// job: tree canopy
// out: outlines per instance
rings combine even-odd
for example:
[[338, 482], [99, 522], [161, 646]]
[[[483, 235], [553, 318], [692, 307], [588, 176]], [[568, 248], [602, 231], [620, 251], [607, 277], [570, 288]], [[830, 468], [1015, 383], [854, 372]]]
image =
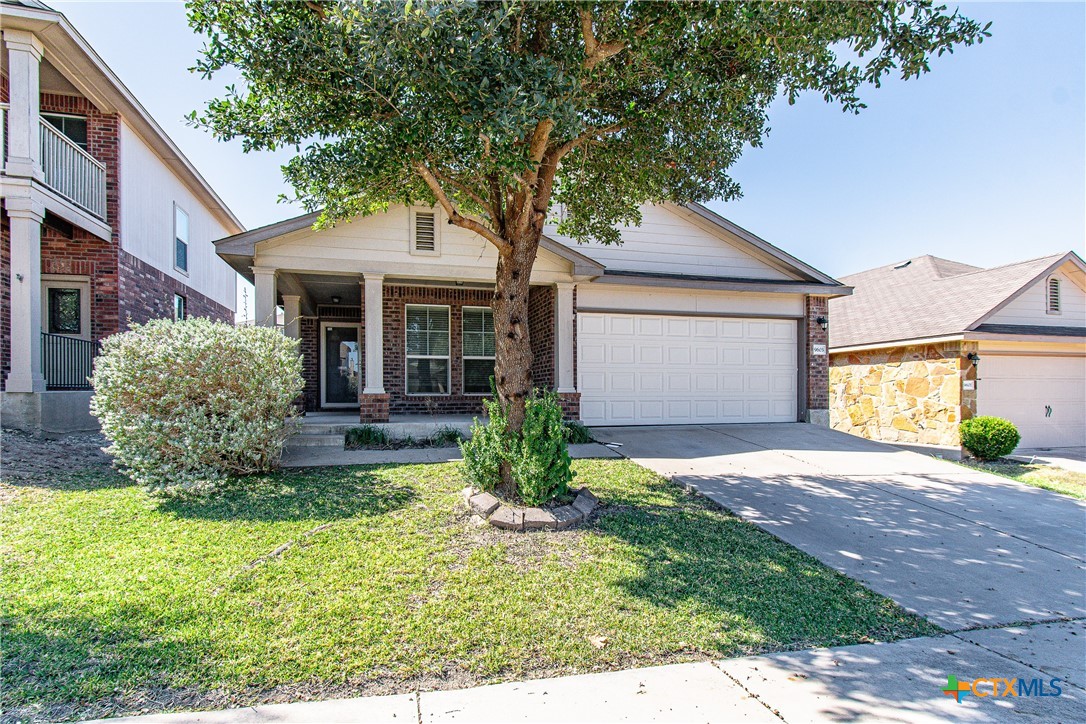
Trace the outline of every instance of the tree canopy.
[[441, 203], [454, 221], [477, 232], [501, 248], [530, 229], [533, 214], [545, 213], [553, 202], [564, 204], [561, 232], [579, 240], [618, 241], [617, 224], [637, 224], [642, 202], [686, 202], [735, 197], [740, 189], [727, 171], [747, 145], [759, 145], [767, 129], [767, 108], [774, 97], [812, 91], [854, 113], [863, 107], [860, 91], [894, 73], [906, 79], [928, 71], [931, 58], [984, 39], [988, 27], [928, 2], [487, 2], [402, 0], [283, 2], [263, 0], [190, 0], [189, 12], [192, 28], [210, 37], [197, 69], [207, 76], [232, 66], [243, 80], [194, 118], [223, 139], [241, 137], [246, 150], [299, 146], [299, 154], [285, 166], [286, 177], [308, 208], [323, 208], [325, 223], [385, 209], [389, 203]]

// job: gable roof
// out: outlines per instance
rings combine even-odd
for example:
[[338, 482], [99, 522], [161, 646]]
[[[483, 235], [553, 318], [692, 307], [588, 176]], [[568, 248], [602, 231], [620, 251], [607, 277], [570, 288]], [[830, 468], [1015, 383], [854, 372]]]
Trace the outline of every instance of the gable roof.
[[[730, 239], [736, 238], [751, 253], [760, 258], [772, 260], [776, 266], [789, 270], [803, 281], [780, 283], [765, 280], [723, 279], [712, 276], [693, 276], [656, 273], [608, 272], [604, 264], [571, 247], [545, 235], [541, 238], [540, 247], [572, 263], [574, 274], [617, 281], [629, 277], [645, 277], [678, 283], [685, 282], [694, 283], [701, 282], [710, 286], [727, 282], [742, 282], [748, 286], [754, 284], [768, 287], [794, 287], [793, 291], [838, 295], [851, 293], [850, 288], [699, 204], [686, 204], [685, 208], [711, 224]], [[322, 212], [317, 211], [287, 219], [217, 240], [215, 244], [218, 255], [228, 262], [242, 276], [252, 280], [251, 267], [258, 243], [311, 227]]]
[[[312, 227], [322, 212], [316, 211], [287, 219], [233, 235], [214, 242], [217, 254], [229, 263], [237, 272], [250, 281], [254, 278], [250, 268], [253, 262], [256, 244]], [[572, 264], [574, 274], [589, 276], [601, 275], [604, 269], [603, 265], [594, 260], [547, 237], [543, 237], [539, 246]]]
[[1070, 260], [1086, 270], [1086, 263], [1074, 252], [1067, 252], [986, 269], [928, 255], [842, 277], [841, 281], [854, 287], [853, 296], [831, 300], [830, 348], [839, 348], [952, 335], [974, 330], [989, 316], [1038, 280]]
[[1, 0], [0, 5], [4, 27], [24, 29], [34, 33], [47, 47], [47, 59], [86, 98], [104, 113], [120, 113], [126, 124], [148, 144], [164, 163], [218, 220], [228, 230], [242, 232], [245, 228], [217, 193], [144, 107], [63, 14], [36, 0]]

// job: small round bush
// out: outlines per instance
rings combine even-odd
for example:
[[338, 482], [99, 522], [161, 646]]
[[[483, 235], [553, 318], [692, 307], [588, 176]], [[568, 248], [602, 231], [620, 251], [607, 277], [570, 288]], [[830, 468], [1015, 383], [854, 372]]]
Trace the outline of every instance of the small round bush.
[[982, 416], [963, 421], [960, 426], [960, 433], [962, 444], [968, 451], [981, 460], [994, 460], [1009, 454], [1017, 447], [1020, 441], [1020, 435], [1013, 423], [1005, 419], [991, 416]]
[[199, 491], [232, 477], [267, 471], [277, 467], [288, 432], [287, 420], [294, 415], [293, 403], [303, 386], [297, 340], [287, 338], [275, 329], [232, 325], [196, 318], [184, 321], [156, 320], [106, 338], [94, 365], [91, 409], [112, 445], [109, 450], [132, 479], [154, 491]]
[[568, 493], [575, 473], [572, 469], [567, 443], [567, 430], [563, 422], [563, 415], [557, 396], [551, 392], [535, 390], [527, 400], [525, 421], [520, 435], [512, 435], [507, 430], [507, 420], [504, 409], [495, 398], [484, 401], [489, 420], [484, 426], [477, 418], [473, 424], [470, 438], [460, 444], [464, 468], [468, 478], [481, 490], [497, 491], [502, 483], [501, 467], [508, 463], [516, 489], [516, 495], [527, 505], [540, 505]]

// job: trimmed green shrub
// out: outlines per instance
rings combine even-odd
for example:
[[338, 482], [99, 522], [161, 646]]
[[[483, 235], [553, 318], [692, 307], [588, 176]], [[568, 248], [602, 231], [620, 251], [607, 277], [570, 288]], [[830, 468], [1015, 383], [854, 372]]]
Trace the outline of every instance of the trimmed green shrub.
[[93, 368], [91, 412], [99, 419], [103, 432], [112, 444], [109, 450], [130, 478], [154, 491], [196, 491], [210, 488], [228, 478], [267, 471], [278, 466], [285, 440], [289, 434], [288, 420], [295, 415], [293, 403], [303, 388], [298, 343], [271, 328], [243, 327], [196, 318], [184, 321], [156, 320], [105, 339]]
[[387, 434], [383, 429], [376, 426], [368, 424], [350, 428], [346, 431], [345, 441], [348, 446], [355, 447], [383, 447], [388, 445], [389, 441]]
[[501, 467], [503, 462], [509, 463], [518, 496], [528, 505], [539, 505], [568, 493], [574, 476], [567, 446], [567, 430], [563, 423], [561, 406], [555, 393], [536, 390], [526, 402], [526, 416], [521, 436], [508, 434], [505, 411], [496, 399], [487, 400], [485, 404], [489, 419], [485, 426], [477, 418], [473, 423], [471, 439], [461, 443], [466, 475], [480, 489], [494, 491], [501, 483]]
[[963, 421], [959, 428], [962, 444], [968, 451], [981, 460], [995, 460], [1013, 452], [1020, 442], [1020, 435], [1013, 423], [1005, 419], [991, 416], [982, 416]]
[[584, 424], [578, 421], [567, 421], [565, 424], [568, 442], [572, 444], [581, 444], [590, 443], [594, 441], [590, 431]]

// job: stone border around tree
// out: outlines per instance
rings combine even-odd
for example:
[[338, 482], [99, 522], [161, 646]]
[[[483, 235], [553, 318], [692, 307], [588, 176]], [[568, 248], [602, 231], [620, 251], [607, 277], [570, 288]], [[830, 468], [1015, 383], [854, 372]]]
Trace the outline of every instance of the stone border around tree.
[[491, 525], [500, 529], [514, 531], [537, 530], [566, 530], [587, 521], [599, 504], [598, 498], [586, 488], [578, 489], [573, 503], [550, 509], [535, 507], [515, 507], [503, 503], [492, 494], [487, 492], [480, 492], [470, 487], [465, 489], [464, 494], [469, 508]]

